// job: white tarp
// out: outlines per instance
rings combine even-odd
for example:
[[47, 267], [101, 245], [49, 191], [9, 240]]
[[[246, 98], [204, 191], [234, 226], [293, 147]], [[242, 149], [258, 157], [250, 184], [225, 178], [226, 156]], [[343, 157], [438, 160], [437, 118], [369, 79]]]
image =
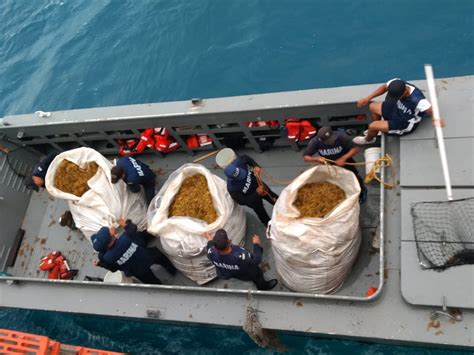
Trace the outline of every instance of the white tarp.
[[[268, 231], [268, 236], [271, 240], [277, 271], [286, 287], [294, 291], [319, 294], [333, 293], [341, 286], [349, 273], [357, 256], [360, 244], [359, 217], [360, 208], [358, 200], [360, 188], [354, 173], [338, 167], [317, 166], [304, 172], [283, 190], [273, 209], [271, 225]], [[346, 199], [324, 218], [299, 218], [300, 214], [297, 208], [293, 206], [298, 191], [304, 184], [325, 181], [338, 185], [346, 194]]]
[[[241, 244], [245, 235], [246, 221], [242, 207], [234, 203], [227, 191], [226, 182], [203, 166], [198, 164], [185, 164], [171, 174], [151, 203], [148, 210], [148, 232], [160, 238], [163, 249], [175, 266], [187, 277], [199, 284], [207, 283], [216, 277], [215, 266], [207, 259], [206, 252], [207, 239], [203, 235], [204, 231], [213, 234], [220, 228], [224, 228], [234, 244]], [[189, 217], [174, 216], [169, 218], [169, 208], [179, 190], [184, 179], [195, 174], [201, 174], [205, 176], [218, 218], [213, 223], [209, 224], [201, 220]]]
[[[48, 169], [45, 181], [46, 188], [53, 197], [68, 200], [70, 210], [76, 225], [84, 234], [88, 238], [104, 226], [117, 225], [118, 220], [123, 217], [131, 220], [137, 225], [139, 230], [146, 230], [146, 212], [147, 208], [143, 195], [143, 190], [139, 193], [132, 193], [127, 190], [126, 184], [122, 181], [112, 185], [110, 171], [113, 164], [98, 152], [89, 148], [78, 148], [72, 150], [66, 151], [58, 155], [53, 161]], [[65, 158], [81, 167], [85, 167], [87, 162], [94, 162], [98, 164], [98, 172], [88, 182], [90, 189], [80, 197], [72, 194], [61, 191], [54, 186], [54, 178], [56, 171], [60, 164]]]

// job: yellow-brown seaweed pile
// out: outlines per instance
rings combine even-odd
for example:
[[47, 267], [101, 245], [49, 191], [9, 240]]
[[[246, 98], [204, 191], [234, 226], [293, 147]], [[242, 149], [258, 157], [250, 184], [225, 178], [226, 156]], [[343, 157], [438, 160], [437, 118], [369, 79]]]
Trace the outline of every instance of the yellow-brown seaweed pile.
[[300, 218], [309, 217], [323, 218], [325, 216], [330, 212], [340, 203], [346, 198], [345, 192], [339, 186], [326, 182], [320, 183], [312, 183], [306, 184], [298, 190], [296, 199], [294, 205], [300, 212]]
[[80, 197], [90, 189], [90, 188], [86, 182], [97, 173], [98, 165], [94, 162], [88, 162], [84, 168], [82, 168], [70, 161], [65, 159], [60, 164], [56, 171], [54, 178], [54, 185], [60, 190], [64, 192], [73, 194]]
[[202, 220], [209, 224], [213, 223], [218, 218], [217, 213], [214, 207], [212, 199], [205, 176], [201, 174], [196, 174], [189, 177], [185, 178], [169, 209], [169, 217], [176, 216], [182, 216], [191, 217]]

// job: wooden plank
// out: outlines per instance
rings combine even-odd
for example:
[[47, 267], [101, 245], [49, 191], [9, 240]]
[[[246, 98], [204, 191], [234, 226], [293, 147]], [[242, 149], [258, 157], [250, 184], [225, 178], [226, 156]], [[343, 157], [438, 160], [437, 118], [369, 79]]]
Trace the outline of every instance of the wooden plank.
[[[440, 187], [444, 186], [444, 182], [439, 154], [434, 138], [433, 140], [410, 140], [401, 141], [400, 146], [400, 180], [401, 186], [433, 186]], [[474, 136], [469, 138], [447, 139], [445, 141], [448, 163], [452, 186], [474, 186]]]

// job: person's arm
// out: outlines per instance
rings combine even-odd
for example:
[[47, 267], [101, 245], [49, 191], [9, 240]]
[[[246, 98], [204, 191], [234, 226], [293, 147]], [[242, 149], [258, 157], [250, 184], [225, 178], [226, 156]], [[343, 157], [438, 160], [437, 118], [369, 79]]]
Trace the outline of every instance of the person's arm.
[[384, 84], [380, 86], [376, 89], [376, 90], [366, 97], [359, 99], [357, 103], [357, 106], [360, 107], [367, 105], [370, 101], [371, 100], [374, 98], [384, 94], [386, 91], [387, 93], [387, 86], [388, 85]]
[[323, 163], [322, 159], [318, 156], [313, 157], [317, 150], [317, 142], [318, 144], [317, 138], [312, 138], [314, 139], [311, 139], [303, 154], [303, 157], [304, 161], [308, 162], [312, 162]]
[[348, 152], [336, 160], [335, 165], [343, 167], [347, 160], [351, 158], [357, 154], [360, 150], [360, 148], [356, 146], [352, 140], [347, 134], [343, 133], [339, 133], [339, 139], [341, 140], [342, 144], [342, 145]]
[[105, 261], [103, 257], [103, 253], [99, 253], [98, 258], [98, 260], [94, 263], [96, 266], [104, 268], [112, 272], [115, 272], [119, 270], [119, 268], [118, 266], [114, 264], [110, 264]]
[[335, 163], [336, 165], [341, 167], [344, 166], [348, 159], [352, 157], [357, 154], [360, 150], [360, 148], [358, 147], [354, 147], [347, 152], [349, 153], [347, 153], [336, 160]]
[[137, 225], [133, 223], [130, 219], [124, 220], [125, 219], [121, 219], [120, 221], [119, 219], [119, 223], [124, 229], [127, 233], [129, 235], [135, 235], [137, 232]]
[[263, 249], [260, 244], [261, 244], [259, 236], [255, 234], [252, 238], [253, 244], [253, 254], [248, 251], [242, 248], [244, 251], [239, 256], [239, 257], [244, 265], [253, 265], [257, 266], [261, 263], [263, 251]]
[[256, 163], [254, 159], [253, 159], [247, 155], [241, 155], [239, 159], [245, 164], [249, 165], [251, 167], [256, 168], [254, 167], [259, 167], [260, 169], [260, 166]]

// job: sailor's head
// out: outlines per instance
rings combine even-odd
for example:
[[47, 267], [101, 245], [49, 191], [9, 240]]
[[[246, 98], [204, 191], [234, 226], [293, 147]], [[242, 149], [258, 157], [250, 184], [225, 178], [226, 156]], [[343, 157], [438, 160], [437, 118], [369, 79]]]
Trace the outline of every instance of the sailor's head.
[[226, 250], [231, 244], [231, 242], [228, 238], [226, 231], [223, 229], [218, 229], [215, 234], [213, 238], [214, 245], [217, 250], [222, 251]]
[[44, 179], [38, 176], [33, 175], [28, 177], [27, 177], [24, 182], [26, 188], [39, 192], [40, 187], [44, 187]]
[[317, 137], [319, 141], [326, 145], [334, 145], [336, 141], [337, 137], [337, 133], [336, 133], [328, 126], [324, 126], [319, 129], [317, 133]]
[[235, 152], [229, 148], [225, 148], [218, 152], [216, 157], [216, 161], [217, 165], [224, 169], [224, 172], [227, 178], [234, 180], [242, 180], [246, 178], [247, 172], [243, 169], [238, 167], [235, 163], [237, 157]]
[[409, 87], [407, 86], [405, 81], [398, 79], [391, 81], [389, 85], [387, 87], [387, 94], [384, 103], [389, 104], [394, 104], [400, 99], [404, 97], [409, 96], [410, 92]]
[[125, 177], [125, 171], [123, 167], [118, 165], [111, 168], [111, 182], [114, 184]]
[[115, 241], [115, 234], [116, 232], [114, 227], [102, 227], [97, 233], [91, 236], [91, 240], [93, 245], [94, 250], [98, 251], [99, 252], [105, 252]]

